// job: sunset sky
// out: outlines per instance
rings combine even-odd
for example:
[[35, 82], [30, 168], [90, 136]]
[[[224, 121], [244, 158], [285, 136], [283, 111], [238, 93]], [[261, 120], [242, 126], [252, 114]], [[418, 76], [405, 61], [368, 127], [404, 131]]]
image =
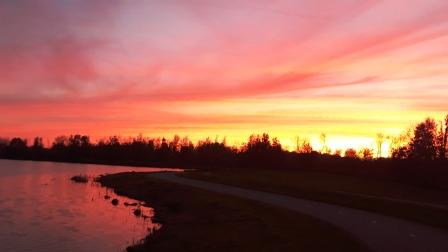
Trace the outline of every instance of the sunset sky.
[[229, 144], [242, 144], [250, 134], [266, 132], [279, 138], [286, 147], [293, 147], [297, 136], [310, 138], [315, 148], [319, 148], [319, 133], [326, 133], [329, 146], [333, 149], [364, 146], [374, 148], [374, 139], [377, 131], [392, 136], [430, 115], [439, 121], [448, 110], [448, 0], [360, 1], [324, 1], [320, 0], [300, 1], [235, 1], [231, 0], [147, 1], [96, 1], [78, 0], [42, 1], [0, 0], [0, 137], [20, 136], [25, 137], [42, 136], [47, 139], [60, 135], [77, 133], [88, 134], [97, 139], [109, 135], [131, 136], [141, 133], [146, 136], [188, 136], [194, 140], [206, 137], [227, 137]]

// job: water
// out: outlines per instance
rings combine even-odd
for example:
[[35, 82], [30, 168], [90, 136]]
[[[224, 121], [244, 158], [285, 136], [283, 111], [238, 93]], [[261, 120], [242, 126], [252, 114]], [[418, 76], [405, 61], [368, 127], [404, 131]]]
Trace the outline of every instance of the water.
[[[17, 252], [24, 251], [124, 251], [126, 247], [140, 241], [150, 232], [160, 228], [159, 224], [152, 222], [150, 218], [137, 217], [134, 214], [135, 206], [124, 206], [123, 202], [138, 203], [134, 200], [118, 196], [111, 191], [92, 182], [85, 184], [72, 182], [70, 179], [73, 175], [86, 174], [93, 177], [102, 174], [129, 171], [159, 171], [164, 169], [154, 168], [139, 168], [98, 165], [21, 161], [0, 160], [0, 251], [4, 252], [13, 251]], [[142, 213], [149, 217], [154, 213], [150, 207], [141, 207]], [[110, 203], [115, 197], [120, 201], [119, 205], [115, 206]], [[112, 198], [106, 199], [106, 194]]]

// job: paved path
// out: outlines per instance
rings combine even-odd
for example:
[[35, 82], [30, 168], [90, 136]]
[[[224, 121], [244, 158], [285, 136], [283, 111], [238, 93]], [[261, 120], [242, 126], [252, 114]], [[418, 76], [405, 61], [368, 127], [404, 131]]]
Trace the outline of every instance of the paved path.
[[338, 227], [351, 233], [362, 241], [373, 251], [392, 251], [397, 252], [414, 251], [418, 252], [435, 251], [448, 251], [448, 232], [428, 226], [396, 218], [381, 215], [365, 211], [334, 205], [291, 197], [270, 193], [207, 182], [180, 177], [172, 173], [157, 173], [148, 175], [149, 176], [168, 181], [216, 192], [235, 196], [256, 201], [302, 213], [328, 222]]

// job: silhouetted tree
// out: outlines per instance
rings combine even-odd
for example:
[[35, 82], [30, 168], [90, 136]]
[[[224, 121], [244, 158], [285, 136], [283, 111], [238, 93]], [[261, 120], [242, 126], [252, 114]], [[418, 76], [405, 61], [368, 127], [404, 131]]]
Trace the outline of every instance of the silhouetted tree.
[[327, 144], [327, 137], [325, 133], [321, 133], [320, 137], [320, 141], [322, 145], [321, 153], [324, 154], [329, 154], [331, 151]]
[[448, 113], [445, 118], [444, 125], [445, 123], [445, 127], [444, 134], [442, 144], [442, 158], [445, 159], [446, 159], [448, 148], [447, 141], [448, 143]]
[[425, 159], [435, 159], [437, 152], [436, 144], [437, 138], [436, 140], [437, 134], [437, 127], [435, 122], [432, 118], [428, 118], [423, 122], [419, 123], [415, 128], [414, 132], [414, 136], [411, 141], [410, 146], [410, 157], [414, 158]]
[[9, 144], [9, 140], [6, 138], [1, 138], [0, 136], [0, 158], [5, 157], [6, 155], [6, 150]]
[[107, 144], [110, 146], [114, 146], [117, 147], [121, 145], [120, 140], [121, 139], [117, 136], [111, 136], [111, 138], [110, 136]]
[[409, 127], [408, 129], [396, 137], [392, 137], [391, 146], [391, 157], [394, 159], [405, 159], [409, 157], [410, 155], [410, 143], [413, 137], [412, 134], [413, 130]]
[[356, 150], [352, 148], [347, 149], [345, 150], [344, 157], [349, 158], [358, 158]]
[[81, 135], [77, 135], [79, 134], [75, 135], [70, 135], [69, 139], [68, 140], [68, 147], [73, 148], [79, 148], [81, 145]]
[[124, 143], [120, 143], [122, 147], [120, 147], [121, 151], [121, 152], [125, 152], [125, 157], [123, 158], [136, 162], [142, 162], [147, 161], [153, 159], [154, 153], [154, 145], [152, 141], [153, 140], [148, 140], [143, 137], [143, 135], [139, 134], [138, 136], [131, 139]]
[[155, 149], [156, 153], [157, 161], [165, 161], [169, 160], [171, 151], [170, 149], [168, 140], [166, 138], [162, 138], [160, 143], [158, 145], [157, 143], [156, 151]]
[[171, 151], [175, 152], [179, 151], [180, 147], [180, 140], [181, 140], [179, 136], [177, 135], [176, 134], [173, 138], [173, 140], [169, 143], [169, 147]]
[[392, 149], [391, 156], [394, 159], [405, 159], [409, 157], [409, 155], [410, 151], [409, 146], [402, 146]]
[[440, 131], [438, 132], [437, 139], [437, 155], [439, 159], [446, 159], [447, 148], [448, 128], [448, 114], [445, 118], [445, 120], [440, 123]]
[[9, 143], [9, 147], [15, 149], [26, 149], [27, 147], [27, 141], [26, 139], [18, 138], [13, 138]]
[[377, 151], [377, 158], [380, 158], [382, 154], [382, 148], [384, 141], [385, 137], [383, 133], [377, 133], [376, 137]]
[[12, 138], [9, 142], [9, 143], [5, 151], [6, 153], [5, 155], [9, 158], [18, 158], [20, 159], [26, 157], [27, 153], [27, 140], [25, 139], [19, 138], [15, 137], [17, 138]]
[[33, 141], [33, 143], [32, 148], [36, 150], [39, 149], [43, 149], [44, 147], [43, 143], [43, 139], [40, 137], [35, 137]]
[[61, 140], [65, 142], [66, 141], [67, 142], [66, 147], [67, 148], [65, 154], [66, 154], [66, 158], [72, 161], [80, 162], [81, 161], [89, 158], [91, 154], [90, 147], [91, 147], [90, 140], [89, 136], [77, 134], [73, 135], [69, 135], [68, 140], [66, 140], [62, 138]]
[[434, 119], [428, 118], [424, 121], [416, 125], [412, 135], [410, 129], [398, 137], [392, 139], [391, 146], [391, 154], [392, 158], [399, 159], [413, 158], [420, 159], [432, 160], [437, 158], [444, 159], [446, 158], [446, 143], [448, 135], [448, 114], [444, 122], [440, 123], [440, 130], [438, 130], [437, 124]]
[[40, 137], [35, 137], [33, 141], [33, 145], [31, 147], [31, 152], [30, 154], [32, 158], [37, 160], [41, 160], [46, 158], [45, 151], [43, 143], [43, 139]]
[[52, 143], [52, 148], [55, 149], [61, 149], [65, 148], [68, 144], [68, 138], [65, 136], [57, 136], [54, 140], [53, 145]]
[[338, 149], [334, 150], [334, 151], [333, 155], [339, 157], [343, 156], [342, 155], [342, 150], [341, 149]]
[[194, 153], [195, 149], [194, 144], [190, 141], [188, 137], [184, 137], [180, 142], [180, 149], [179, 151], [180, 159], [184, 162], [192, 163], [194, 158]]
[[8, 146], [9, 144], [9, 140], [6, 138], [4, 138], [0, 137], [0, 146]]
[[271, 147], [273, 151], [278, 152], [282, 151], [282, 146], [279, 140], [277, 139], [279, 138], [274, 137], [272, 140], [272, 147]]
[[228, 167], [233, 161], [233, 157], [234, 153], [233, 153], [231, 148], [225, 145], [225, 138], [220, 143], [216, 138], [214, 142], [209, 139], [211, 138], [207, 138], [204, 140], [199, 141], [195, 149], [195, 151], [199, 158], [199, 162], [204, 163], [207, 167], [211, 168], [222, 167]]
[[184, 137], [184, 139], [183, 137], [180, 143], [181, 149], [180, 147], [181, 152], [190, 152], [194, 151], [194, 146], [192, 142], [193, 141], [190, 141], [188, 137]]
[[282, 150], [281, 145], [277, 138], [275, 138], [271, 141], [269, 136], [266, 132], [261, 135], [251, 135], [247, 143], [243, 147], [241, 153], [241, 159], [244, 166], [263, 167], [267, 167], [280, 166], [282, 161]]
[[269, 135], [267, 133], [263, 133], [260, 137], [260, 135], [251, 135], [249, 138], [248, 142], [245, 146], [245, 152], [252, 153], [263, 153], [268, 152], [271, 146], [270, 139]]
[[86, 135], [82, 135], [80, 140], [81, 142], [81, 147], [86, 148], [90, 147], [91, 145], [90, 141], [90, 137]]
[[313, 152], [313, 149], [311, 145], [309, 140], [307, 139], [301, 139], [297, 137], [296, 140], [296, 150], [299, 154], [300, 153], [304, 154]]
[[169, 150], [169, 146], [166, 139], [164, 138], [162, 138], [162, 140], [160, 148], [162, 150], [168, 151]]
[[368, 160], [372, 160], [373, 158], [373, 151], [369, 148], [363, 148], [361, 149], [360, 150], [358, 156], [363, 159]]
[[150, 139], [147, 141], [148, 151], [148, 152], [153, 153], [154, 153], [154, 152], [156, 148], [155, 141], [154, 139]]

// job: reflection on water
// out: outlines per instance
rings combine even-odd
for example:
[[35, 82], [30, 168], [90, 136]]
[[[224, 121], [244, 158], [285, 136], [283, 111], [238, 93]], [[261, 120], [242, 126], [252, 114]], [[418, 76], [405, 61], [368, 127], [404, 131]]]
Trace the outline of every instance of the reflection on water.
[[[152, 230], [159, 228], [159, 224], [152, 223], [150, 218], [153, 213], [151, 208], [140, 207], [137, 202], [128, 198], [118, 196], [111, 191], [92, 182], [86, 183], [76, 183], [70, 180], [73, 175], [86, 174], [92, 177], [102, 174], [129, 171], [159, 171], [163, 169], [152, 168], [115, 167], [111, 166], [21, 161], [0, 160], [0, 251], [123, 251], [128, 246], [140, 241]], [[114, 199], [118, 199], [119, 203], [115, 206], [110, 202]]]

